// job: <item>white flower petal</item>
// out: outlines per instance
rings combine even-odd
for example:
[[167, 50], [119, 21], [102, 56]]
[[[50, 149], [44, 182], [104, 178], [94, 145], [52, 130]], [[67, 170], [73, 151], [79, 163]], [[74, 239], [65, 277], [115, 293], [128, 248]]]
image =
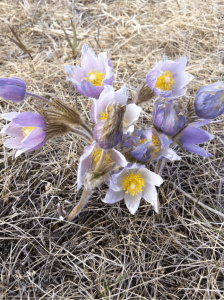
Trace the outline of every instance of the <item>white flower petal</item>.
[[157, 193], [157, 191], [154, 185], [153, 185], [146, 183], [145, 182], [144, 190], [142, 196], [148, 203], [152, 204], [152, 205], [157, 213], [158, 213], [159, 209]]
[[160, 175], [157, 174], [145, 168], [140, 168], [137, 172], [137, 174], [141, 174], [145, 181], [145, 182], [153, 185], [160, 186], [163, 182], [163, 180]]
[[109, 189], [104, 200], [101, 200], [105, 203], [107, 203], [112, 204], [117, 202], [118, 201], [119, 201], [124, 198], [125, 191], [124, 193], [123, 189], [122, 191], [115, 191], [111, 189]]
[[126, 111], [124, 117], [125, 125], [126, 123], [125, 127], [127, 127], [131, 125], [136, 121], [137, 121], [141, 113], [142, 109], [142, 108], [133, 103], [132, 104], [128, 104], [126, 107]]
[[118, 165], [122, 167], [125, 167], [128, 163], [126, 159], [123, 154], [115, 149], [111, 149], [113, 150], [109, 150], [108, 152], [110, 155], [113, 161]]
[[137, 210], [139, 206], [140, 201], [142, 197], [142, 192], [137, 193], [136, 195], [132, 196], [131, 194], [127, 193], [125, 193], [124, 200], [125, 198], [125, 203], [131, 214], [134, 215]]

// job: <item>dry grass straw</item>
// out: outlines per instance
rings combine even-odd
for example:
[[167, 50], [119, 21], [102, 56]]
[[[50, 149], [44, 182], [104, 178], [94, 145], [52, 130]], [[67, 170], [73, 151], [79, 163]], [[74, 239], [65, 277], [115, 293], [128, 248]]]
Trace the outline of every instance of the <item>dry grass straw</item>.
[[[108, 299], [112, 300], [157, 299], [171, 300], [200, 299], [207, 300], [224, 299], [224, 243], [223, 218], [195, 204], [168, 182], [173, 182], [192, 197], [224, 213], [223, 196], [224, 155], [223, 118], [209, 127], [211, 132], [217, 135], [215, 139], [203, 146], [215, 156], [207, 160], [188, 153], [181, 161], [170, 164], [162, 171], [165, 182], [159, 192], [161, 204], [161, 214], [157, 216], [149, 205], [142, 200], [136, 216], [131, 216], [123, 202], [112, 205], [105, 205], [101, 201], [105, 194], [106, 186], [95, 191], [88, 205], [73, 223], [59, 221], [56, 208], [58, 202], [69, 212], [78, 201], [81, 194], [76, 192], [76, 173], [78, 161], [85, 143], [71, 135], [54, 140], [46, 145], [42, 150], [23, 155], [15, 160], [12, 151], [2, 146], [6, 137], [1, 136], [0, 153], [1, 227], [0, 260], [1, 288], [0, 299], [67, 299]], [[186, 54], [188, 58], [187, 71], [195, 76], [195, 80], [190, 84], [186, 100], [191, 99], [200, 85], [223, 79], [224, 47], [224, 6], [221, 0], [178, 0], [179, 8], [175, 0], [160, 1], [128, 0], [101, 1], [35, 0], [1, 0], [0, 13], [1, 77], [17, 76], [25, 80], [30, 92], [35, 92], [49, 99], [60, 99], [72, 104], [76, 101], [78, 109], [82, 111], [85, 118], [89, 120], [90, 101], [75, 93], [72, 83], [65, 81], [66, 74], [61, 67], [66, 64], [73, 64], [72, 53], [64, 36], [62, 26], [72, 39], [71, 16], [76, 24], [78, 47], [77, 65], [80, 63], [80, 48], [85, 41], [97, 51], [108, 51], [114, 67], [116, 89], [127, 80], [130, 99], [134, 94], [134, 90], [144, 79], [149, 69], [165, 55], [172, 60]], [[40, 108], [40, 103], [33, 99], [28, 99], [19, 105], [0, 100], [0, 112], [35, 110]], [[12, 36], [7, 24], [14, 28], [23, 42], [32, 51], [33, 61], [7, 38], [6, 34]], [[142, 124], [151, 124], [153, 103], [145, 107], [145, 112], [141, 120]], [[154, 165], [148, 164], [153, 171]]]

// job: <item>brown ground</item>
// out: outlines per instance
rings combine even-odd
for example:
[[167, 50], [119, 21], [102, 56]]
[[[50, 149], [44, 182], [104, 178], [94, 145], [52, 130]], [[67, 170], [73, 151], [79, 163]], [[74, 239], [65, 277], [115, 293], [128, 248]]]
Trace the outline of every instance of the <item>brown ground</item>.
[[[155, 300], [224, 299], [224, 244], [223, 217], [204, 208], [189, 199], [189, 195], [220, 212], [224, 212], [223, 182], [224, 170], [223, 152], [224, 147], [223, 118], [208, 128], [217, 138], [203, 146], [215, 156], [208, 160], [188, 153], [181, 161], [170, 164], [165, 168], [162, 176], [166, 180], [159, 192], [159, 196], [162, 206], [160, 215], [156, 215], [150, 206], [143, 199], [136, 216], [131, 216], [122, 201], [114, 205], [104, 205], [101, 201], [105, 194], [106, 185], [96, 190], [85, 209], [72, 223], [58, 221], [56, 206], [58, 202], [69, 212], [79, 200], [80, 194], [76, 192], [76, 173], [78, 161], [85, 144], [71, 135], [53, 140], [40, 151], [24, 154], [15, 161], [13, 151], [2, 147], [5, 136], [0, 137], [0, 188], [1, 192], [0, 249], [1, 299], [39, 299], [73, 299], [103, 299], [118, 300], [151, 299]], [[70, 21], [72, 16], [77, 29], [78, 53], [77, 64], [80, 64], [80, 50], [83, 43], [88, 43], [96, 52], [107, 51], [114, 67], [116, 89], [127, 81], [130, 99], [134, 94], [134, 90], [145, 77], [150, 68], [165, 55], [172, 60], [184, 55], [188, 57], [187, 71], [196, 77], [189, 86], [186, 100], [193, 99], [196, 91], [200, 86], [223, 78], [224, 62], [224, 1], [212, 0], [157, 0], [153, 1], [133, 0], [76, 1], [60, 0], [0, 0], [0, 28], [1, 64], [0, 77], [16, 76], [26, 81], [28, 89], [50, 99], [58, 98], [72, 104], [77, 98], [77, 106], [89, 120], [90, 103], [85, 97], [77, 95], [71, 83], [65, 80], [67, 75], [62, 68], [64, 64], [73, 64], [72, 52], [64, 36], [62, 26], [72, 39]], [[21, 105], [0, 100], [0, 112], [35, 110], [41, 105], [40, 101], [27, 98]], [[7, 25], [12, 26], [26, 46], [32, 51], [33, 61], [5, 36], [13, 37]], [[151, 121], [153, 104], [147, 105], [141, 121], [144, 125]], [[187, 192], [187, 196], [174, 188], [170, 180]]]

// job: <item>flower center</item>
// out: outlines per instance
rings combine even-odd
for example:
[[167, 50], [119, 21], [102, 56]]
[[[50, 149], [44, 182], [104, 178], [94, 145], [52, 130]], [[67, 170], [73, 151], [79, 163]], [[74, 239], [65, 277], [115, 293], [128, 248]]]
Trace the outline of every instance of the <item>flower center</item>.
[[83, 79], [87, 79], [88, 81], [92, 83], [92, 85], [97, 86], [101, 86], [102, 84], [103, 79], [104, 81], [105, 75], [103, 72], [100, 72], [95, 69], [93, 70], [95, 71], [90, 70], [87, 74], [87, 77]]
[[25, 137], [36, 127], [23, 127], [22, 130], [24, 137]]
[[152, 152], [151, 158], [157, 156], [155, 155], [158, 151], [159, 153], [159, 148], [161, 144], [160, 141], [156, 136], [152, 134], [152, 142], [153, 144], [156, 148], [153, 153]]
[[[97, 163], [99, 160], [101, 156], [102, 150], [100, 149], [95, 149], [92, 154], [92, 156], [94, 160], [94, 162], [93, 160], [94, 164], [98, 164]], [[110, 163], [114, 160], [112, 160], [110, 154], [107, 154], [106, 157], [105, 161], [108, 163]]]
[[122, 186], [125, 191], [125, 193], [128, 193], [132, 195], [133, 196], [138, 193], [138, 192], [143, 191], [143, 187], [145, 186], [144, 178], [140, 175], [142, 174], [134, 174], [132, 171], [132, 173], [125, 176], [122, 181]]
[[172, 73], [170, 71], [167, 71], [163, 72], [163, 75], [159, 76], [157, 79], [155, 86], [155, 88], [159, 89], [163, 91], [166, 91], [171, 90], [172, 86], [173, 86], [174, 80], [172, 76]]
[[147, 141], [147, 138], [143, 138], [145, 139], [139, 139], [138, 145], [142, 144]]

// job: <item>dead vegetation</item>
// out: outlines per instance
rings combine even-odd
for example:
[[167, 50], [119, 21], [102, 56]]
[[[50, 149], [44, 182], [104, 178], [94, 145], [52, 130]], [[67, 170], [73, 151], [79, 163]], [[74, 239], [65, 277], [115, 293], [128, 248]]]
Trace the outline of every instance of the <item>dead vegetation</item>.
[[[174, 187], [173, 182], [189, 195], [220, 212], [224, 212], [223, 180], [224, 176], [224, 151], [223, 116], [208, 128], [217, 138], [204, 146], [215, 156], [208, 160], [187, 153], [180, 162], [168, 163], [163, 172], [165, 182], [159, 191], [161, 214], [156, 216], [151, 206], [142, 200], [136, 216], [131, 216], [123, 202], [112, 205], [102, 204], [101, 199], [105, 196], [106, 185], [96, 189], [87, 206], [73, 222], [59, 221], [56, 206], [59, 201], [67, 213], [75, 206], [80, 196], [76, 191], [76, 173], [78, 161], [85, 145], [83, 141], [71, 135], [55, 139], [38, 151], [23, 155], [15, 160], [13, 151], [3, 147], [4, 135], [0, 142], [0, 189], [1, 193], [0, 248], [1, 299], [9, 300], [86, 299], [134, 300], [138, 299], [169, 300], [201, 299], [205, 300], [224, 299], [224, 234], [222, 217], [196, 204]], [[130, 100], [134, 95], [135, 88], [143, 81], [149, 69], [165, 55], [172, 60], [187, 54], [188, 60], [187, 71], [196, 77], [189, 86], [186, 100], [193, 99], [195, 92], [201, 85], [223, 79], [224, 49], [224, 1], [209, 0], [113, 0], [97, 1], [73, 0], [0, 0], [0, 44], [1, 48], [0, 65], [0, 77], [19, 77], [26, 81], [28, 90], [50, 99], [59, 99], [71, 104], [75, 101], [84, 118], [89, 121], [90, 102], [82, 96], [76, 94], [72, 84], [66, 80], [66, 74], [61, 67], [66, 64], [75, 64], [62, 27], [72, 39], [71, 17], [76, 25], [78, 48], [77, 64], [80, 64], [80, 50], [83, 43], [88, 43], [97, 52], [107, 50], [114, 68], [116, 89], [127, 81]], [[0, 113], [12, 111], [38, 110], [41, 106], [38, 100], [27, 98], [21, 105], [0, 100]], [[8, 25], [13, 28], [31, 53], [33, 60], [8, 39], [6, 35], [13, 37]], [[153, 104], [148, 104], [141, 119], [142, 124], [151, 124]], [[149, 162], [149, 168], [153, 170], [154, 166]]]

